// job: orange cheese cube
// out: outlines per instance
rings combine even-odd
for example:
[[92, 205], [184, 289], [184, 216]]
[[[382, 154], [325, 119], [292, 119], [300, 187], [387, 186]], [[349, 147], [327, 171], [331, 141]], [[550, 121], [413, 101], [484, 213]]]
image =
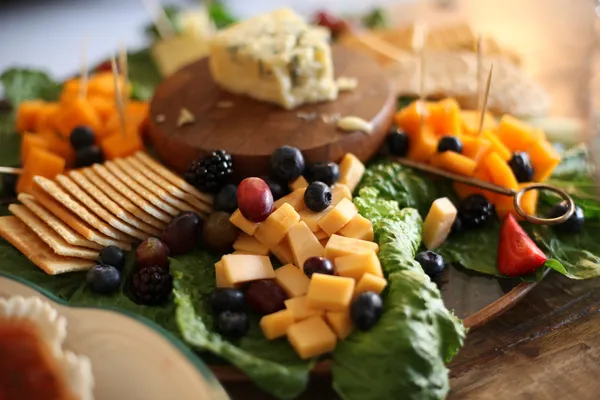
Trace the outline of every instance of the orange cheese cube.
[[533, 180], [539, 182], [543, 182], [551, 176], [555, 168], [560, 162], [560, 156], [548, 141], [535, 141], [529, 150], [529, 154], [534, 171]]
[[35, 125], [33, 129], [35, 132], [48, 131], [53, 131], [57, 129], [56, 124], [56, 120], [58, 113], [62, 110], [58, 103], [49, 102], [48, 103], [44, 103], [39, 112], [35, 121]]
[[349, 311], [335, 312], [329, 311], [325, 313], [325, 319], [328, 324], [340, 340], [344, 339], [353, 331], [353, 326], [350, 315]]
[[253, 236], [261, 223], [255, 223], [248, 220], [244, 217], [239, 209], [237, 209], [230, 218], [230, 222], [235, 226], [241, 230], [248, 235]]
[[290, 310], [284, 309], [268, 315], [263, 316], [260, 320], [260, 326], [264, 335], [267, 339], [271, 340], [285, 336], [290, 326], [292, 326], [295, 321]]
[[341, 200], [345, 198], [352, 201], [352, 193], [348, 186], [341, 183], [337, 183], [332, 186], [332, 200], [331, 205], [334, 206], [338, 204]]
[[363, 163], [354, 155], [348, 152], [342, 159], [339, 164], [340, 174], [338, 183], [346, 185], [349, 189], [352, 193], [362, 178], [365, 171], [365, 167]]
[[36, 176], [40, 176], [51, 179], [64, 172], [66, 160], [40, 147], [32, 147], [28, 153], [27, 158], [24, 163], [24, 172], [19, 176], [16, 189], [17, 193], [29, 193], [35, 185], [33, 179]]
[[124, 134], [119, 132], [111, 135], [102, 140], [100, 146], [102, 149], [105, 159], [110, 160], [114, 160], [112, 159], [127, 157], [143, 149], [144, 147], [142, 140], [137, 132], [127, 132]]
[[342, 236], [352, 238], [369, 241], [374, 241], [374, 234], [373, 227], [371, 221], [367, 219], [359, 214], [356, 214], [346, 225], [339, 230], [338, 234]]
[[271, 213], [259, 226], [254, 235], [256, 239], [268, 247], [274, 247], [283, 240], [290, 229], [300, 221], [300, 216], [290, 204], [284, 204]]
[[243, 252], [249, 254], [263, 255], [265, 256], [269, 254], [269, 248], [260, 242], [254, 237], [248, 235], [242, 232], [238, 237], [238, 238], [233, 244], [234, 249], [239, 252]]
[[421, 120], [422, 118], [425, 125], [429, 122], [430, 114], [430, 110], [434, 104], [427, 102], [423, 102], [416, 100], [411, 104], [397, 112], [394, 117], [395, 124], [407, 133], [412, 138], [418, 135], [421, 124]]
[[321, 218], [334, 208], [330, 206], [324, 210], [320, 212], [315, 212], [308, 209], [303, 210], [299, 212], [300, 220], [306, 223], [310, 230], [315, 233], [321, 230], [318, 224], [318, 220]]
[[384, 290], [387, 285], [387, 281], [385, 278], [371, 274], [372, 273], [365, 273], [358, 281], [356, 285], [354, 293], [352, 298], [355, 298], [361, 293], [368, 291], [374, 292], [380, 294]]
[[377, 276], [383, 277], [383, 271], [379, 260], [376, 254], [372, 251], [370, 252], [355, 254], [339, 257], [334, 260], [335, 268], [335, 272], [340, 276], [352, 278], [357, 281], [366, 273], [370, 273]]
[[88, 126], [95, 132], [99, 131], [102, 127], [102, 123], [100, 118], [91, 104], [86, 99], [82, 99], [77, 97], [67, 104], [62, 104], [55, 117], [55, 125], [58, 131], [65, 137], [69, 137], [72, 130], [77, 126], [83, 125]]
[[17, 111], [16, 120], [16, 129], [19, 133], [27, 131], [33, 131], [36, 126], [36, 122], [41, 109], [45, 106], [45, 102], [40, 100], [25, 100], [19, 104]]
[[496, 134], [506, 147], [513, 151], [527, 151], [536, 137], [533, 127], [518, 119], [505, 113], [500, 120]]
[[286, 203], [293, 207], [297, 212], [301, 211], [305, 209], [304, 194], [307, 188], [301, 188], [295, 190], [287, 195], [274, 202], [274, 209], [277, 209]]
[[332, 209], [318, 220], [318, 224], [321, 229], [330, 235], [331, 235], [337, 232], [358, 214], [358, 208], [349, 200], [344, 198]]
[[278, 244], [270, 249], [271, 253], [283, 264], [289, 264], [294, 262], [293, 256], [288, 240], [284, 239]]
[[424, 126], [420, 133], [411, 138], [409, 150], [407, 158], [419, 162], [428, 162], [435, 153], [436, 155], [438, 144], [438, 138], [431, 130], [428, 126]]
[[315, 316], [308, 319], [296, 323], [289, 327], [287, 333], [288, 340], [300, 358], [307, 359], [321, 355], [330, 352], [334, 350], [337, 342], [337, 338], [335, 334], [324, 321], [320, 316]]
[[307, 295], [307, 305], [312, 308], [322, 309], [328, 311], [345, 311], [350, 305], [355, 286], [355, 282], [352, 278], [315, 273], [310, 280]]
[[483, 161], [483, 162], [494, 184], [516, 190], [518, 189], [518, 182], [510, 167], [496, 152], [491, 152]]
[[482, 132], [482, 137], [490, 142], [491, 146], [491, 151], [497, 153], [502, 160], [507, 161], [513, 156], [510, 150], [493, 132], [487, 130]]
[[432, 250], [441, 246], [447, 238], [450, 232], [453, 223], [456, 218], [457, 213], [457, 209], [447, 197], [436, 199], [432, 204], [423, 224], [422, 235], [422, 239], [423, 243], [428, 250]]
[[235, 255], [229, 254], [222, 257], [224, 268], [224, 274], [227, 281], [235, 285], [235, 284], [264, 279], [272, 279], [276, 277], [269, 257], [256, 255]]
[[[521, 208], [529, 215], [535, 215], [537, 208], [538, 201], [539, 197], [539, 190], [529, 190], [522, 196], [520, 204]], [[530, 185], [529, 183], [519, 183], [519, 189], [522, 189]]]
[[31, 133], [23, 133], [21, 141], [21, 159], [22, 163], [24, 163], [30, 150], [34, 147], [38, 147], [44, 149], [49, 149], [49, 143], [45, 137], [37, 134]]
[[430, 161], [432, 165], [460, 175], [470, 176], [474, 173], [477, 163], [473, 160], [461, 154], [451, 151], [447, 151], [435, 154], [431, 157]]
[[[508, 214], [512, 214], [517, 220], [521, 221], [525, 219], [516, 211], [514, 204], [514, 196], [508, 196], [498, 195], [495, 204], [495, 209], [498, 216], [501, 220]], [[522, 196], [520, 205], [523, 211], [524, 211], [529, 215], [535, 215], [537, 207], [539, 192], [538, 190], [532, 190], [527, 192]], [[532, 184], [530, 183], [523, 183], [518, 185], [520, 189]]]
[[[479, 126], [480, 122], [480, 112], [476, 110], [461, 110], [461, 127], [463, 133], [469, 135], [474, 136], [478, 135]], [[497, 126], [497, 123], [494, 117], [490, 112], [486, 112], [483, 125], [482, 130], [495, 130]]]
[[447, 98], [431, 105], [429, 109], [430, 114], [429, 116], [428, 123], [437, 135], [450, 135], [455, 136], [460, 134], [462, 129], [462, 122], [460, 112], [460, 107], [457, 101], [452, 98]]
[[44, 138], [47, 143], [47, 149], [52, 152], [64, 158], [66, 162], [66, 166], [67, 168], [71, 167], [74, 163], [75, 159], [75, 151], [70, 142], [69, 138], [66, 138], [57, 132], [55, 131], [44, 131], [37, 133], [37, 135]]
[[310, 280], [301, 270], [292, 264], [288, 264], [275, 270], [275, 278], [280, 287], [285, 291], [287, 295], [291, 298], [305, 295], [307, 292]]
[[295, 321], [300, 321], [314, 316], [318, 316], [322, 315], [325, 311], [318, 309], [309, 307], [307, 301], [307, 296], [300, 296], [285, 300], [284, 303], [286, 307], [292, 314]]
[[288, 234], [288, 239], [294, 260], [294, 265], [298, 266], [298, 268], [303, 268], [305, 260], [311, 257], [322, 257], [324, 254], [324, 248], [312, 232], [305, 223], [301, 221], [291, 228]]
[[[107, 71], [105, 72], [100, 72], [95, 74], [90, 77], [88, 85], [88, 94], [92, 96], [96, 95], [111, 98], [115, 98], [115, 92], [114, 77], [111, 71]], [[131, 89], [130, 85], [126, 85], [124, 78], [119, 75], [117, 82], [121, 94], [125, 97], [129, 97], [129, 93]]]
[[473, 160], [477, 164], [489, 153], [492, 147], [491, 142], [484, 138], [463, 135], [460, 139], [463, 145], [463, 149], [462, 154], [467, 157]]
[[[104, 125], [111, 117], [117, 113], [116, 105], [114, 99], [110, 99], [102, 96], [92, 96], [87, 99], [101, 120]], [[103, 129], [101, 132], [105, 130]]]
[[308, 183], [306, 179], [301, 175], [295, 180], [289, 184], [289, 189], [292, 191], [308, 187]]
[[332, 260], [338, 257], [359, 253], [372, 252], [378, 253], [379, 247], [377, 243], [358, 239], [344, 237], [336, 234], [333, 234], [330, 238], [325, 249], [325, 257]]
[[225, 275], [224, 268], [224, 264], [222, 260], [221, 261], [215, 263], [216, 287], [219, 288], [233, 288], [237, 285], [232, 284], [227, 278]]

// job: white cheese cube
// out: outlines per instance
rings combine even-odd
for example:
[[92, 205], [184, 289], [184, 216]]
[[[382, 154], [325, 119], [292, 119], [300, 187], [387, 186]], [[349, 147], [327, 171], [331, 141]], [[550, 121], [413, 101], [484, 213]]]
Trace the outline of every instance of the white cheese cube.
[[432, 250], [441, 246], [449, 235], [453, 223], [457, 214], [457, 209], [448, 198], [439, 198], [433, 202], [423, 225], [422, 236], [422, 240], [425, 246], [428, 250]]

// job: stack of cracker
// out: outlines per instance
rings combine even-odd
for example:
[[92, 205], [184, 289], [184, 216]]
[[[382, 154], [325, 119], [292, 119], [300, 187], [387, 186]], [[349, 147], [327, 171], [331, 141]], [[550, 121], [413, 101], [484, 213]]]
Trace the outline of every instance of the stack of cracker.
[[101, 249], [106, 246], [114, 245], [126, 251], [131, 249], [133, 244], [152, 236], [160, 236], [161, 232], [173, 217], [184, 211], [192, 211], [205, 218], [211, 211], [213, 199], [209, 194], [202, 193], [143, 152], [139, 152], [130, 157], [112, 160], [83, 169], [73, 170], [52, 180], [39, 176], [34, 177], [35, 187], [30, 193], [20, 193], [18, 199], [22, 204], [10, 204], [9, 209], [14, 216], [0, 217], [0, 235], [18, 249], [35, 264], [49, 275], [89, 269], [95, 264]]

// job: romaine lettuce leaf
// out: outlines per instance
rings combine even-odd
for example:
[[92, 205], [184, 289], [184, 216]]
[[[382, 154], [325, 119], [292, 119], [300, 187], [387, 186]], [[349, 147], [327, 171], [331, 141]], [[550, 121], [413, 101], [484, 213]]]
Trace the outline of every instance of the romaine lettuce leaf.
[[23, 100], [40, 99], [50, 101], [57, 99], [60, 92], [61, 86], [58, 82], [54, 81], [49, 75], [42, 71], [30, 69], [18, 68], [14, 68], [4, 71], [0, 77], [0, 82], [3, 86], [5, 99], [9, 101], [13, 108], [16, 108]]

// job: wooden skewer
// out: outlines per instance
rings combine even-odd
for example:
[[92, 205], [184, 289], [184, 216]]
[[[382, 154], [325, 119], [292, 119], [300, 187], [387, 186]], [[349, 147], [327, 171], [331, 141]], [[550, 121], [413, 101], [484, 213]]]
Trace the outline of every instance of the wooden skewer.
[[165, 39], [174, 36], [175, 33], [172, 27], [164, 10], [160, 5], [157, 0], [142, 0], [143, 3], [146, 9], [151, 16], [153, 20], [155, 26], [158, 32], [162, 39]]
[[114, 54], [111, 58], [111, 64], [114, 81], [115, 99], [116, 104], [121, 126], [123, 138], [126, 136], [126, 123], [125, 112], [122, 95], [120, 88], [119, 81], [119, 75]]
[[481, 106], [482, 82], [482, 57], [483, 53], [482, 40], [482, 36], [480, 33], [477, 38], [476, 49], [477, 53], [476, 72], [477, 86], [476, 84], [477, 96], [477, 107], [479, 110]]
[[488, 99], [491, 85], [491, 82], [493, 70], [493, 64], [491, 64], [488, 76], [487, 78], [486, 87], [485, 93], [483, 99], [483, 104], [480, 110], [480, 118], [478, 132], [478, 136], [480, 136], [482, 132], [484, 123], [485, 115], [486, 115]]
[[[121, 42], [119, 53], [119, 67], [121, 74], [123, 77], [123, 86], [126, 90], [128, 86], [129, 81], [128, 80], [128, 62], [126, 48], [123, 42]], [[127, 92], [123, 93], [123, 101], [126, 106], [128, 99]]]
[[421, 109], [419, 113], [420, 115], [420, 124], [419, 129], [422, 130], [424, 123], [425, 97], [425, 88], [424, 84], [425, 80], [425, 67], [424, 52], [426, 36], [426, 27], [421, 24], [415, 24], [413, 32], [412, 43], [413, 51], [417, 53], [419, 69], [418, 67], [419, 75], [419, 90], [418, 94], [419, 98], [419, 105]]
[[81, 62], [81, 67], [79, 87], [79, 96], [81, 99], [85, 99], [87, 95], [88, 74], [87, 61], [87, 48], [88, 40], [87, 36], [84, 36], [83, 41], [82, 47]]
[[0, 167], [0, 174], [16, 174], [18, 175], [23, 173], [24, 171], [25, 170], [21, 168], [5, 167]]

